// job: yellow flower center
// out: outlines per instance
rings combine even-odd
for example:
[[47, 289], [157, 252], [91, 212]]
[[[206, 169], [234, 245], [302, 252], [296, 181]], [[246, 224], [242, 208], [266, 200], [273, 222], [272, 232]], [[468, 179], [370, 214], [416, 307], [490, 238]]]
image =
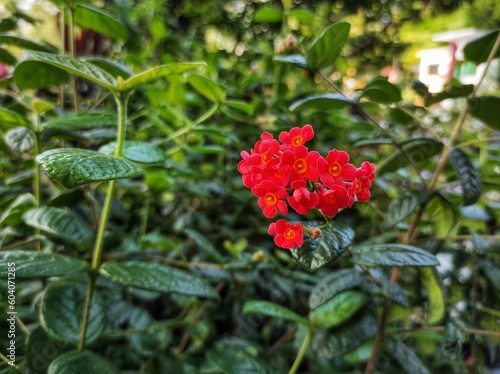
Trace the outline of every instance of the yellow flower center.
[[296, 234], [294, 230], [290, 228], [285, 231], [284, 236], [286, 240], [293, 240], [295, 238]]
[[267, 193], [265, 196], [265, 201], [267, 205], [276, 205], [277, 201], [276, 195], [272, 193]]
[[335, 177], [337, 177], [341, 174], [342, 170], [342, 168], [339, 163], [335, 162], [330, 165], [328, 170], [331, 175]]
[[292, 146], [294, 146], [295, 147], [303, 144], [303, 138], [300, 134], [299, 136], [294, 137], [291, 142]]
[[294, 171], [298, 174], [302, 174], [306, 172], [308, 167], [306, 162], [305, 159], [299, 159], [294, 162], [293, 167]]

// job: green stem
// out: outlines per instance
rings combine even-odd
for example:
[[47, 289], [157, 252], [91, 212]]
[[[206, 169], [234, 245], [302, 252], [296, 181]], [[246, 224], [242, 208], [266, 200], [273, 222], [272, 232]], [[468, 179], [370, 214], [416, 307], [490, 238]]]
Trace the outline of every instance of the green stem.
[[[75, 59], [75, 16], [76, 8], [70, 5], [69, 10], [69, 38], [70, 56]], [[78, 113], [78, 98], [77, 91], [76, 78], [73, 74], [71, 78], [71, 82], [73, 101], [73, 110]]]
[[289, 372], [289, 374], [295, 374], [297, 371], [301, 363], [310, 343], [312, 338], [313, 332], [311, 328], [310, 328], [305, 338], [299, 351], [292, 367]]
[[[64, 55], [65, 53], [66, 31], [65, 33], [65, 11], [66, 7], [62, 6], [61, 9], [60, 20], [60, 24], [61, 46], [61, 54]], [[64, 111], [64, 101], [65, 99], [64, 84], [61, 84], [59, 88], [59, 94], [60, 106]]]
[[[92, 258], [90, 273], [90, 280], [85, 303], [78, 347], [78, 351], [83, 351], [85, 347], [86, 335], [93, 294], [95, 289], [95, 284], [97, 275], [96, 271], [99, 265], [103, 246], [106, 227], [108, 222], [113, 198], [116, 181], [113, 180], [108, 183], [104, 205], [102, 210]], [[121, 156], [123, 152], [123, 145], [125, 140], [126, 128], [128, 93], [121, 93], [116, 97], [118, 117], [117, 144], [115, 152], [115, 156]]]
[[[41, 201], [41, 186], [40, 177], [41, 173], [40, 170], [40, 166], [35, 158], [34, 161], [34, 184], [35, 206], [39, 208]], [[37, 113], [35, 121], [35, 125], [34, 148], [34, 158], [38, 156], [40, 149], [40, 115]], [[39, 240], [35, 242], [35, 247], [37, 251], [41, 251], [41, 243]], [[38, 236], [40, 235], [40, 229], [35, 229], [35, 235]]]

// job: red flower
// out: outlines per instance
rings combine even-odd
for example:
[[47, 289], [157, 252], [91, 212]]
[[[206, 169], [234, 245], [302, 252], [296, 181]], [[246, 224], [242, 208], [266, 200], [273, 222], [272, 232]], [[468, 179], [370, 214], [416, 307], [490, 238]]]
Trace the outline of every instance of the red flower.
[[320, 178], [323, 183], [329, 187], [344, 180], [352, 180], [356, 172], [356, 167], [348, 162], [349, 160], [349, 155], [344, 151], [339, 151], [336, 149], [331, 150], [325, 159], [322, 158], [318, 160], [318, 168], [321, 174]]
[[276, 214], [276, 211], [278, 211], [282, 214], [286, 214], [288, 212], [288, 208], [286, 204], [283, 200], [288, 196], [284, 188], [276, 185], [270, 181], [264, 179], [260, 184], [256, 186], [251, 189], [252, 193], [259, 197], [258, 202], [259, 207], [263, 210], [264, 215], [268, 218], [274, 218]]
[[279, 140], [283, 143], [282, 146], [282, 150], [292, 150], [296, 147], [300, 145], [304, 145], [306, 141], [311, 140], [314, 136], [314, 131], [311, 125], [305, 125], [302, 129], [298, 127], [294, 127], [288, 132], [281, 132], [279, 136]]
[[283, 179], [283, 185], [287, 185], [288, 183], [297, 180], [309, 181], [313, 182], [317, 180], [320, 174], [317, 167], [318, 159], [321, 157], [319, 153], [315, 151], [309, 152], [305, 146], [299, 145], [292, 151], [289, 150], [284, 152], [281, 157], [281, 161], [279, 167], [280, 172]]
[[[361, 167], [356, 170], [355, 177], [352, 182], [352, 184], [349, 188], [349, 191], [352, 196], [356, 196], [358, 202], [365, 202], [372, 196], [369, 189], [373, 180], [375, 177], [375, 166], [367, 161], [362, 163]], [[350, 204], [352, 207], [353, 201]]]
[[309, 191], [306, 187], [306, 181], [295, 181], [290, 185], [294, 190], [292, 196], [288, 197], [288, 202], [292, 208], [300, 214], [307, 214], [311, 209], [315, 208], [319, 200], [318, 194]]
[[334, 184], [328, 189], [324, 188], [324, 186], [320, 184], [316, 184], [316, 188], [318, 192], [319, 201], [316, 207], [318, 209], [326, 216], [331, 217], [337, 214], [339, 210], [345, 208], [349, 206], [350, 200], [348, 193], [344, 184], [339, 182], [338, 184]]
[[283, 219], [281, 219], [276, 222], [269, 225], [268, 234], [275, 235], [274, 240], [275, 243], [278, 247], [290, 249], [294, 247], [300, 247], [303, 243], [303, 232], [301, 224], [297, 222], [293, 225]]

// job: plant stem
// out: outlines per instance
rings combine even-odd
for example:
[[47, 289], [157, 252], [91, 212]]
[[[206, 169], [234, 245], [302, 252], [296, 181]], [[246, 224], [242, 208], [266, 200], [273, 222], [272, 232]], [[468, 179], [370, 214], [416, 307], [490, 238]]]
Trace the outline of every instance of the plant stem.
[[297, 371], [301, 363], [310, 343], [312, 338], [313, 332], [311, 328], [309, 328], [308, 332], [297, 355], [292, 367], [289, 372], [289, 374], [295, 374]]
[[[61, 39], [61, 54], [64, 55], [65, 53], [66, 38], [65, 25], [65, 13], [66, 7], [62, 5], [60, 12], [60, 24], [59, 24]], [[60, 106], [63, 111], [65, 106], [64, 100], [65, 100], [64, 84], [61, 84], [59, 88], [59, 94]]]
[[[69, 42], [70, 56], [75, 59], [75, 19], [76, 7], [72, 6], [69, 6], [69, 13], [68, 11], [69, 17], [69, 38], [68, 36]], [[78, 112], [78, 98], [76, 80], [76, 78], [73, 74], [71, 77], [72, 96], [73, 108], [74, 112]]]
[[[34, 184], [35, 206], [40, 208], [41, 198], [41, 185], [40, 178], [41, 174], [40, 170], [40, 166], [35, 158], [37, 157], [40, 151], [40, 114], [37, 113], [35, 121], [34, 138]], [[36, 240], [35, 246], [35, 250], [40, 251], [41, 249], [41, 242]], [[35, 235], [38, 236], [41, 234], [40, 229], [37, 228], [35, 231]]]
[[[109, 217], [115, 188], [116, 180], [111, 180], [108, 185], [104, 205], [102, 210], [91, 263], [90, 274], [90, 279], [86, 297], [78, 347], [78, 351], [83, 351], [85, 347], [86, 334], [93, 295], [95, 288], [95, 284], [97, 275], [96, 271], [99, 265], [104, 241], [105, 232]], [[123, 145], [125, 140], [126, 130], [126, 124], [128, 93], [120, 93], [116, 98], [118, 118], [117, 143], [115, 153], [116, 156], [121, 156], [123, 152]]]

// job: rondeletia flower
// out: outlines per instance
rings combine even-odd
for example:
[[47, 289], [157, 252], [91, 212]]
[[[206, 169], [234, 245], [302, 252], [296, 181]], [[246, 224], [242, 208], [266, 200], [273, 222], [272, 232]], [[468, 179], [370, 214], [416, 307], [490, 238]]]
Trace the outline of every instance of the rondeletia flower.
[[[316, 151], [309, 151], [305, 144], [314, 137], [314, 131], [311, 125], [306, 125], [302, 128], [295, 127], [286, 132], [280, 132], [278, 141], [268, 132], [263, 133], [250, 152], [242, 151], [238, 169], [242, 176], [243, 184], [258, 197], [258, 204], [267, 218], [274, 218], [278, 212], [283, 215], [288, 213], [288, 204], [299, 214], [307, 214], [313, 209], [318, 209], [325, 217], [333, 217], [341, 210], [353, 206], [355, 201], [362, 202], [366, 201], [371, 197], [370, 188], [375, 176], [375, 166], [368, 161], [364, 161], [359, 168], [349, 162], [349, 156], [347, 152], [333, 148], [324, 158]], [[303, 242], [303, 231], [315, 239], [321, 237], [321, 230], [318, 234], [312, 229], [304, 229], [300, 223], [292, 224], [282, 218], [269, 226], [269, 233], [275, 236], [274, 241], [277, 246], [288, 249], [301, 246]]]

